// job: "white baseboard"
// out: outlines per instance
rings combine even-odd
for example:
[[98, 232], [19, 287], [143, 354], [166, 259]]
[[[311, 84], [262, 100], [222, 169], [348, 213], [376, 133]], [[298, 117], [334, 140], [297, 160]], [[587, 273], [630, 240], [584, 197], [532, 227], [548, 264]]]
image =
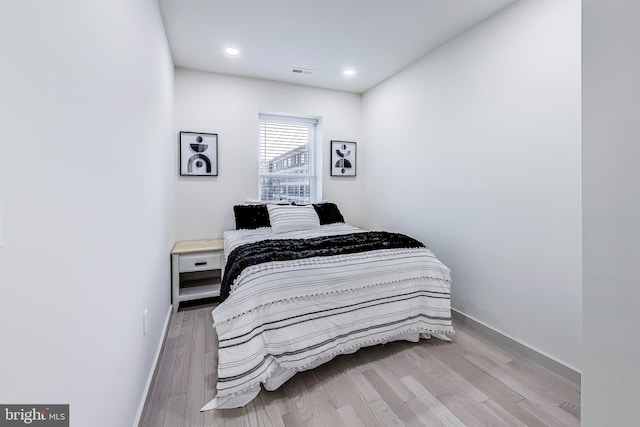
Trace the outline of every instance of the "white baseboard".
[[172, 311], [172, 305], [170, 305], [168, 311], [163, 329], [161, 334], [159, 343], [149, 374], [139, 405], [133, 425], [133, 427], [138, 427], [140, 423], [142, 414], [144, 407], [151, 385], [156, 369], [161, 353], [167, 332]]
[[574, 369], [556, 360], [551, 357], [520, 342], [461, 312], [452, 308], [452, 318], [483, 335], [496, 343], [524, 356], [564, 378], [578, 385], [581, 385], [581, 373]]

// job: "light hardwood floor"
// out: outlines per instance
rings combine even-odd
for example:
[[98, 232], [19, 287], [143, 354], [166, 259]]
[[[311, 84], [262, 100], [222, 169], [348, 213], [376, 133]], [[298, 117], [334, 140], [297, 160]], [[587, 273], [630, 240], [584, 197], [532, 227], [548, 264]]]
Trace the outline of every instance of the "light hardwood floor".
[[424, 340], [419, 343], [397, 342], [361, 349], [354, 354], [340, 356], [314, 370], [299, 373], [275, 392], [262, 391], [257, 398], [244, 408], [199, 412], [200, 408], [214, 397], [216, 378], [216, 350], [217, 342], [210, 315], [213, 304], [184, 310], [172, 315], [169, 329], [140, 423], [144, 427], [234, 426], [385, 426], [580, 426], [580, 388], [575, 384], [518, 355], [496, 345], [460, 324], [455, 323], [456, 333], [451, 344], [436, 339]]

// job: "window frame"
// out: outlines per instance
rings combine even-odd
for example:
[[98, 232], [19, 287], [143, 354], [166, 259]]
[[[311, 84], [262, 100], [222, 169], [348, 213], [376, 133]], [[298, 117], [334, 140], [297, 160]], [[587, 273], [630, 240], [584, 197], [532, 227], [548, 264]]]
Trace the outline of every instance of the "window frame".
[[[308, 203], [318, 203], [322, 198], [322, 152], [321, 117], [316, 117], [277, 113], [258, 113], [258, 122], [258, 200], [265, 203], [278, 201], [273, 199], [263, 200], [263, 179], [274, 178], [299, 178], [308, 179], [309, 193], [307, 199], [307, 191], [299, 192], [297, 197], [290, 195], [289, 187], [299, 185], [294, 183], [283, 186], [286, 190], [280, 200]], [[270, 172], [263, 172], [263, 123], [305, 125], [309, 127], [309, 133], [307, 141], [307, 150], [292, 154], [298, 159], [297, 163], [292, 157], [278, 159], [275, 163]], [[295, 173], [287, 172], [288, 168], [294, 169], [307, 166], [307, 173]], [[303, 163], [302, 159], [305, 154], [307, 162]], [[305, 182], [304, 187], [308, 186]], [[288, 151], [296, 150], [294, 148]]]

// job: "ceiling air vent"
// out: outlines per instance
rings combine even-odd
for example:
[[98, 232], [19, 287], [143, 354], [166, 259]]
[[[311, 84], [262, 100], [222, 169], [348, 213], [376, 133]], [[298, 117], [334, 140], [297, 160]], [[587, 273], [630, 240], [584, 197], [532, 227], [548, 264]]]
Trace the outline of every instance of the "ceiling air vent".
[[293, 67], [295, 68], [292, 68], [292, 73], [296, 74], [305, 75], [313, 75], [315, 72], [315, 70], [310, 69], [306, 69], [297, 67]]

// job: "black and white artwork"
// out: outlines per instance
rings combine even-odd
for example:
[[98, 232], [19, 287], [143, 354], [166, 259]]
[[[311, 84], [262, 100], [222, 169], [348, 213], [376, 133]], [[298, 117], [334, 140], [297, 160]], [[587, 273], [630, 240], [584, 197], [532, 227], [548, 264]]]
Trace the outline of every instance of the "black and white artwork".
[[356, 142], [339, 141], [333, 140], [331, 142], [331, 176], [356, 176]]
[[185, 176], [218, 176], [217, 156], [218, 134], [187, 132], [180, 132], [180, 175]]

